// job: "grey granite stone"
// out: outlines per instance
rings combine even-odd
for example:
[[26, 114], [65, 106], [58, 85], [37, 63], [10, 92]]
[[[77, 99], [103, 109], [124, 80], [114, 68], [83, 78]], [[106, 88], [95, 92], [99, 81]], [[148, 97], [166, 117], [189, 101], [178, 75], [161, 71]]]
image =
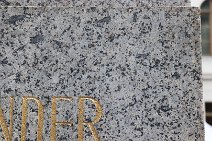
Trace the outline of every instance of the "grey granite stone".
[[[57, 126], [57, 139], [61, 141], [77, 140], [77, 105], [76, 101], [79, 96], [90, 96], [98, 99], [103, 108], [103, 117], [95, 125], [101, 141], [203, 141], [204, 132], [203, 127], [202, 95], [201, 86], [201, 68], [200, 25], [199, 10], [195, 8], [183, 7], [159, 7], [123, 8], [119, 9], [87, 8], [80, 7], [76, 9], [71, 8], [31, 7], [27, 8], [17, 7], [0, 7], [0, 75], [1, 103], [6, 119], [9, 124], [9, 96], [15, 96], [13, 140], [20, 140], [21, 122], [21, 96], [36, 96], [43, 102], [45, 112], [43, 136], [44, 141], [50, 141], [51, 109], [51, 96], [70, 96], [74, 97], [73, 105], [64, 102], [58, 105], [58, 120], [67, 120], [73, 117], [74, 123], [73, 127], [65, 126]], [[29, 102], [27, 132], [27, 140], [35, 140], [37, 128], [37, 105], [33, 102]], [[94, 108], [91, 104], [87, 103], [86, 113], [88, 120], [93, 118]], [[93, 140], [90, 130], [86, 127], [85, 140]], [[4, 140], [2, 132], [0, 132], [1, 140]]]
[[190, 0], [0, 0], [0, 5], [5, 6], [55, 6], [53, 7], [58, 6], [74, 7], [83, 6], [96, 6], [100, 5], [106, 7], [104, 6], [113, 7], [123, 7], [129, 6], [134, 7], [139, 6], [137, 7], [144, 6], [190, 6]]

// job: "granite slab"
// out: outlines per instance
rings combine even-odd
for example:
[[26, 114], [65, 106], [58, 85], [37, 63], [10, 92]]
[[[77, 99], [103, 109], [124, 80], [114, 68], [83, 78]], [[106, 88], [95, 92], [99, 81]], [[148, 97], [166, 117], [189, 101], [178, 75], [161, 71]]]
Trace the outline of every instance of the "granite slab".
[[48, 6], [59, 7], [63, 6], [70, 7], [91, 6], [98, 6], [100, 5], [106, 7], [127, 7], [131, 6], [131, 7], [150, 6], [190, 6], [190, 0], [0, 0], [0, 5], [3, 6]]
[[[180, 7], [151, 7], [129, 8], [86, 8], [80, 7], [76, 9], [63, 7], [0, 7], [0, 75], [1, 107], [8, 126], [10, 122], [10, 97], [14, 96], [14, 107], [12, 119], [13, 123], [13, 134], [12, 139], [16, 141], [21, 139], [23, 112], [27, 113], [26, 133], [25, 140], [37, 140], [38, 107], [35, 101], [29, 99], [28, 104], [23, 105], [23, 96], [32, 96], [38, 98], [44, 107], [44, 126], [42, 137], [44, 141], [50, 141], [50, 130], [52, 122], [52, 96], [72, 97], [74, 101], [58, 101], [56, 107], [57, 121], [72, 119], [73, 126], [66, 126], [57, 125], [56, 138], [61, 141], [76, 140], [79, 136], [77, 127], [79, 123], [78, 114], [83, 111], [79, 109], [79, 97], [88, 96], [98, 100], [102, 108], [102, 116], [94, 126], [101, 141], [198, 141], [204, 141], [201, 71], [200, 22], [199, 12], [198, 8]], [[86, 100], [84, 113], [88, 122], [94, 120], [96, 105], [90, 101]], [[94, 140], [90, 129], [85, 125], [85, 132], [82, 138], [86, 141]], [[0, 133], [1, 140], [5, 140], [2, 129]], [[28, 105], [27, 109], [23, 107]]]

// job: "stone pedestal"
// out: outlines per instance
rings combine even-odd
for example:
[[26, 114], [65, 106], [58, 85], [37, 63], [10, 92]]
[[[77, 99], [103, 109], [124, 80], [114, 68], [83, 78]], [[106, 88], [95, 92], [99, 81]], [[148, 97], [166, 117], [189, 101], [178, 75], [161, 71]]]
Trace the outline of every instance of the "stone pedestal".
[[1, 0], [0, 3], [3, 6], [44, 6], [59, 7], [63, 6], [68, 7], [80, 7], [82, 8], [86, 6], [88, 7], [95, 6], [103, 6], [104, 8], [109, 7], [109, 8], [114, 7], [120, 7], [144, 6], [160, 6], [164, 7], [169, 6], [190, 6], [190, 0], [17, 0]]
[[[66, 141], [72, 140], [119, 141], [169, 141], [173, 140], [180, 141], [203, 141], [204, 132], [203, 125], [201, 70], [200, 25], [199, 9], [195, 8], [185, 7], [189, 2], [184, 0], [144, 1], [111, 1], [107, 2], [97, 1], [52, 1], [16, 2], [1, 0], [0, 15], [0, 68], [1, 108], [0, 112], [1, 140], [9, 139], [18, 140], [42, 140], [47, 141], [51, 140]], [[13, 128], [8, 127], [12, 121]]]

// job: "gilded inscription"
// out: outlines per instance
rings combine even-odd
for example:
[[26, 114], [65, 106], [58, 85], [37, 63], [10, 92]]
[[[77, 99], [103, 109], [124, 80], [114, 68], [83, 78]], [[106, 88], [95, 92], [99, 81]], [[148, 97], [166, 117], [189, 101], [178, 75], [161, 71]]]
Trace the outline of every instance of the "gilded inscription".
[[38, 107], [38, 123], [37, 138], [38, 141], [42, 141], [42, 135], [44, 120], [44, 109], [42, 104], [40, 100], [34, 97], [28, 97], [24, 96], [22, 99], [22, 119], [21, 134], [21, 141], [25, 141], [26, 139], [26, 132], [27, 128], [26, 130], [27, 117], [28, 101], [31, 100], [35, 101], [37, 103]]
[[12, 141], [13, 122], [13, 115], [14, 101], [14, 97], [10, 97], [10, 127], [9, 131], [4, 117], [2, 108], [0, 108], [0, 122], [4, 137], [5, 137], [6, 141]]
[[[100, 141], [100, 139], [95, 128], [95, 124], [98, 123], [101, 118], [103, 114], [103, 110], [98, 100], [95, 99], [90, 97], [79, 97], [78, 102], [78, 116], [77, 114], [78, 122], [78, 141], [83, 141], [84, 135], [84, 130], [85, 126], [87, 126], [91, 132], [92, 136], [95, 141]], [[28, 102], [31, 101], [35, 102], [37, 104], [38, 112], [38, 118], [37, 116], [38, 121], [37, 136], [37, 141], [42, 141], [43, 130], [44, 124], [44, 107], [39, 99], [35, 97], [29, 96], [25, 96], [23, 97], [22, 98], [22, 109], [21, 137], [21, 141], [25, 141], [26, 139], [27, 127], [26, 128], [28, 113]], [[51, 123], [50, 140], [52, 141], [56, 141], [56, 126], [59, 125], [64, 125], [73, 126], [73, 122], [71, 119], [68, 121], [57, 121], [57, 100], [61, 100], [73, 102], [73, 98], [71, 97], [53, 97], [52, 100], [51, 105], [52, 103]], [[10, 97], [10, 126], [8, 127], [3, 114], [3, 110], [1, 106], [0, 109], [0, 123], [2, 130], [3, 135], [6, 141], [12, 141], [13, 129], [13, 117], [14, 101], [15, 103], [14, 97]], [[85, 100], [90, 101], [94, 104], [96, 108], [96, 112], [95, 117], [92, 122], [87, 122], [85, 119]]]
[[[95, 141], [100, 141], [100, 138], [99, 138], [96, 130], [94, 126], [94, 124], [95, 124], [100, 120], [102, 115], [103, 115], [103, 110], [99, 102], [96, 100], [90, 97], [80, 97], [78, 103], [78, 141], [83, 141], [84, 133], [84, 126], [87, 125], [90, 129], [92, 134]], [[86, 122], [84, 118], [84, 110], [85, 110], [84, 106], [84, 102], [85, 100], [89, 100], [93, 102], [96, 107], [96, 116], [94, 120], [90, 122]]]
[[71, 120], [69, 121], [57, 121], [56, 116], [57, 99], [60, 100], [67, 100], [71, 102], [73, 101], [73, 98], [71, 97], [53, 97], [52, 100], [52, 113], [51, 118], [52, 122], [51, 129], [50, 138], [51, 136], [51, 141], [56, 141], [56, 125], [60, 124], [61, 125], [67, 125], [72, 126], [73, 122]]

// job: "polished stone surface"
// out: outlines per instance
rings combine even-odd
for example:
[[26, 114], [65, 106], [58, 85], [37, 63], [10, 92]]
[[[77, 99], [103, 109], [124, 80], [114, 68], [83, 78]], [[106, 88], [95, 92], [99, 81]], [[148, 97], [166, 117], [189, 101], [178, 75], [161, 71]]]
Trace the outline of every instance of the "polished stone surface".
[[104, 7], [118, 7], [129, 6], [134, 7], [139, 6], [137, 7], [144, 6], [190, 6], [190, 0], [0, 0], [0, 5], [5, 6], [55, 6], [64, 6], [69, 7], [88, 6], [96, 6], [100, 5]]
[[[66, 127], [57, 126], [57, 139], [61, 141], [76, 140], [77, 136], [77, 112], [76, 101], [79, 96], [91, 96], [100, 101], [104, 114], [100, 122], [94, 124], [102, 141], [184, 141], [203, 141], [203, 122], [201, 80], [201, 65], [200, 28], [199, 10], [195, 8], [183, 7], [150, 7], [116, 9], [110, 8], [85, 8], [81, 7], [76, 9], [70, 8], [32, 7], [28, 8], [16, 7], [0, 7], [0, 28], [0, 86], [2, 99], [1, 104], [8, 122], [9, 120], [9, 96], [15, 96], [14, 125], [13, 140], [20, 140], [21, 114], [21, 96], [35, 96], [41, 100], [45, 109], [44, 141], [50, 141], [50, 128], [51, 100], [52, 96], [74, 96], [73, 107], [69, 103], [61, 102], [58, 106], [58, 120], [74, 119], [74, 127]], [[27, 140], [35, 140], [37, 127], [36, 121], [37, 117], [37, 105], [33, 102], [29, 102], [27, 133]], [[86, 112], [88, 120], [93, 118], [94, 106], [89, 105]], [[88, 128], [86, 129], [85, 141], [93, 140]]]

